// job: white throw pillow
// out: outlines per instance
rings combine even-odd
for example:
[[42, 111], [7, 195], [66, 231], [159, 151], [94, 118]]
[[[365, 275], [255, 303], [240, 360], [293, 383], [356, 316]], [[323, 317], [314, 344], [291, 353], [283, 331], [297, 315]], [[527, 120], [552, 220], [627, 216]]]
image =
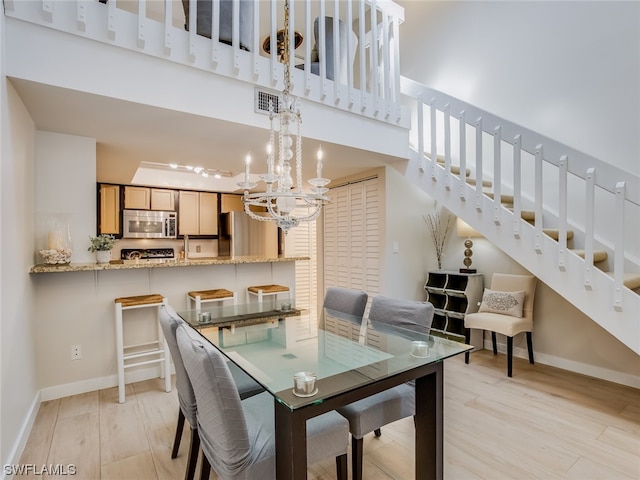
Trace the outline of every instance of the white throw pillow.
[[504, 292], [485, 289], [483, 295], [481, 304], [479, 308], [479, 312], [486, 312], [502, 314], [517, 317], [522, 317], [523, 307], [525, 295], [525, 291]]

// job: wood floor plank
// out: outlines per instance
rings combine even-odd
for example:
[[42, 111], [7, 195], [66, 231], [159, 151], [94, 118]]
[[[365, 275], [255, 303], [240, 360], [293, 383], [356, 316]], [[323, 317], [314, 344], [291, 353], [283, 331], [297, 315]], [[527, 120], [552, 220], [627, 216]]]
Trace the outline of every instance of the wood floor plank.
[[99, 405], [99, 396], [98, 391], [83, 393], [85, 394], [74, 395], [60, 399], [59, 418], [66, 418], [77, 415], [82, 415], [88, 413], [97, 413]]
[[[157, 478], [157, 475], [154, 462], [150, 452], [145, 452], [140, 454], [128, 457], [121, 460], [106, 464], [101, 466], [101, 480], [146, 479], [152, 479]], [[181, 477], [173, 477], [176, 478], [183, 478]]]
[[[100, 444], [99, 413], [95, 412], [81, 415], [77, 415], [57, 420], [48, 459], [46, 463], [50, 465], [74, 465], [76, 474], [73, 478], [92, 479], [100, 478], [100, 462], [99, 458]], [[69, 475], [48, 475], [44, 478], [69, 478]]]
[[[21, 456], [20, 464], [25, 465], [42, 465], [46, 463], [49, 453], [56, 424], [60, 403], [60, 399], [57, 399], [41, 403], [32, 429], [30, 434], [29, 439]], [[18, 477], [25, 480], [40, 478], [42, 477], [34, 474], [35, 472], [29, 472], [28, 474]]]
[[117, 392], [117, 388], [100, 390], [100, 462], [104, 465], [146, 452], [151, 451], [145, 430], [143, 416], [134, 394], [128, 395], [125, 403], [121, 404], [110, 401], [114, 394], [113, 389]]

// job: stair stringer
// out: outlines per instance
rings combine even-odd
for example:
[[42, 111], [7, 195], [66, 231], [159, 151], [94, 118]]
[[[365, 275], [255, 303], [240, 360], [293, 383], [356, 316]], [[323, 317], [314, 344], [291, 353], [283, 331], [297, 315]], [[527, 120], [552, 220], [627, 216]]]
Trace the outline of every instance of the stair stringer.
[[[395, 164], [395, 168], [403, 174], [407, 180], [419, 187], [455, 215], [463, 219], [499, 248], [587, 316], [640, 356], [640, 296], [624, 286], [620, 308], [614, 308], [614, 279], [596, 267], [592, 269], [591, 288], [585, 287], [585, 260], [568, 250], [564, 270], [558, 266], [559, 243], [543, 234], [541, 253], [537, 253], [535, 247], [535, 228], [522, 219], [516, 218], [512, 212], [487, 196], [483, 194], [481, 212], [477, 212], [474, 200], [476, 189], [460, 181], [448, 182], [456, 185], [448, 189], [444, 183], [445, 168], [437, 163], [434, 170], [429, 157], [421, 162], [418, 153], [411, 149], [408, 161]], [[498, 205], [500, 210], [500, 224], [494, 223], [494, 209]], [[520, 222], [519, 239], [512, 233], [515, 220]], [[460, 194], [461, 188], [465, 192], [464, 199]]]

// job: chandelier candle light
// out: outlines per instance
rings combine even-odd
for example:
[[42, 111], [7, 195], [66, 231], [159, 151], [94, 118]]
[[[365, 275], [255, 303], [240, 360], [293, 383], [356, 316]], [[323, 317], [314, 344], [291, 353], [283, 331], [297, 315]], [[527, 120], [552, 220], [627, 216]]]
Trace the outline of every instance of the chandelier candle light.
[[[285, 0], [284, 23], [284, 89], [276, 109], [270, 101], [269, 108], [270, 134], [267, 146], [267, 173], [258, 175], [266, 185], [266, 192], [249, 193], [258, 183], [250, 181], [250, 155], [246, 156], [244, 181], [237, 185], [245, 190], [243, 199], [245, 211], [250, 217], [260, 221], [273, 221], [286, 233], [301, 222], [315, 219], [329, 199], [325, 194], [329, 189], [325, 187], [331, 180], [322, 177], [323, 153], [320, 146], [317, 154], [316, 177], [308, 180], [312, 187], [310, 192], [304, 192], [302, 186], [302, 154], [300, 128], [302, 122], [298, 99], [290, 94], [291, 83], [290, 78], [290, 62], [292, 47], [290, 40], [289, 11], [289, 1]], [[294, 134], [296, 139], [295, 146], [295, 168], [296, 180], [295, 185], [292, 177], [293, 139]], [[276, 131], [278, 138], [278, 159], [277, 165], [274, 158]], [[266, 209], [267, 215], [258, 214], [252, 210], [251, 206]]]

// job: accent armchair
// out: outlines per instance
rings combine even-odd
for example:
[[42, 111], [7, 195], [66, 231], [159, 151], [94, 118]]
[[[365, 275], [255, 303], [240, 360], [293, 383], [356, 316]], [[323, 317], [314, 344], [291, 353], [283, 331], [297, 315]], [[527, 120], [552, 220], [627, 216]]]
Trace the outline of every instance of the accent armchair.
[[[534, 364], [532, 341], [533, 319], [533, 311], [537, 278], [534, 276], [493, 273], [490, 289], [485, 289], [479, 311], [465, 316], [466, 343], [470, 341], [470, 329], [479, 329], [491, 331], [493, 351], [494, 355], [497, 354], [497, 347], [496, 332], [506, 336], [507, 344], [507, 369], [508, 377], [512, 377], [513, 337], [522, 332], [526, 333], [529, 361]], [[465, 355], [465, 363], [469, 363], [469, 354], [468, 351]]]

